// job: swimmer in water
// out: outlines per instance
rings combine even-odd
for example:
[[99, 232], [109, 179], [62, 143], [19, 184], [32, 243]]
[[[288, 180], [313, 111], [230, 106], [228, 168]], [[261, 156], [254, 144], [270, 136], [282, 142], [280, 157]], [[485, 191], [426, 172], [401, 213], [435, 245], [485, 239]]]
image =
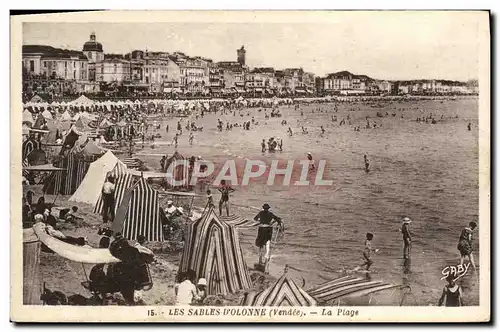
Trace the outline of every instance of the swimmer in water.
[[369, 167], [370, 166], [369, 161], [366, 155], [364, 155], [365, 171], [367, 173], [369, 173], [370, 170]]

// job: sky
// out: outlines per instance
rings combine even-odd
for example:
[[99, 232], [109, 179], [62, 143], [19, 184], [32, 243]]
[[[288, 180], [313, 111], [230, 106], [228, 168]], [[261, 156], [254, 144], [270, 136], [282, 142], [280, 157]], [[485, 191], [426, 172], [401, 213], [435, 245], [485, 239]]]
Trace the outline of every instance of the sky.
[[96, 34], [97, 41], [103, 44], [104, 53], [127, 53], [135, 49], [168, 52], [180, 51], [192, 56], [202, 56], [218, 61], [236, 61], [236, 49], [245, 46], [247, 63], [250, 67], [301, 68], [320, 76], [343, 70], [380, 79], [408, 80], [413, 79], [441, 79], [460, 80], [477, 79], [479, 70], [478, 17], [457, 12], [426, 15], [415, 13], [408, 15], [403, 12], [374, 12], [361, 16], [351, 13], [333, 16], [331, 20], [316, 22], [294, 22], [192, 23], [172, 22], [150, 23], [104, 23], [100, 22], [86, 23], [65, 23], [37, 22], [23, 23], [23, 44], [38, 44], [70, 49], [81, 50], [93, 30]]

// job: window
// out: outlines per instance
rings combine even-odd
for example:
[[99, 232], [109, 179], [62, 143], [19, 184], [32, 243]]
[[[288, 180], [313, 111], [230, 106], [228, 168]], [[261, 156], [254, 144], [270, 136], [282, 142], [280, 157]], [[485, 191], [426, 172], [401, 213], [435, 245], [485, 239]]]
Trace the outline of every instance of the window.
[[91, 59], [92, 59], [92, 52], [88, 52], [88, 58]]
[[35, 65], [34, 60], [30, 60], [30, 70], [32, 73], [35, 69]]

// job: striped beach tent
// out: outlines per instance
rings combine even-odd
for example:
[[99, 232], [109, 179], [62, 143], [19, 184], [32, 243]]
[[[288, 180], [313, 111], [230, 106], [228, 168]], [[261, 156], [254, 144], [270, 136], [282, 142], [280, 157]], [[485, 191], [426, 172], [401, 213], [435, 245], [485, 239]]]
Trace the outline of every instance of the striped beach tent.
[[[126, 190], [133, 186], [135, 177], [125, 169], [121, 168], [118, 163], [117, 166], [110, 172], [107, 174], [113, 176], [115, 180], [115, 189], [114, 193], [115, 207], [115, 215], [116, 215], [118, 208], [121, 203]], [[101, 214], [103, 213], [103, 201], [102, 196], [101, 189], [99, 187], [100, 193], [94, 208], [94, 213]]]
[[228, 224], [238, 228], [253, 228], [258, 226], [259, 222], [242, 217], [235, 214], [233, 214], [229, 216], [219, 216], [220, 219]]
[[22, 158], [24, 159], [33, 151], [41, 148], [40, 143], [34, 139], [33, 138], [29, 138], [23, 142], [22, 145]]
[[84, 178], [92, 160], [85, 159], [80, 155], [72, 150], [70, 150], [63, 158], [54, 165], [57, 167], [66, 169], [66, 172], [53, 172], [49, 177], [44, 186], [44, 193], [51, 194], [72, 195], [77, 190]]
[[196, 221], [188, 225], [185, 240], [185, 244], [179, 269], [179, 273], [191, 270], [195, 271], [197, 278], [206, 278], [208, 285], [208, 294], [227, 294], [250, 288], [252, 284], [244, 258], [236, 228], [220, 220], [212, 207], [208, 207], [204, 212], [203, 216]]
[[241, 305], [246, 306], [316, 306], [316, 300], [304, 290], [297, 286], [295, 282], [284, 273], [272, 286], [258, 293], [246, 293], [243, 299]]
[[115, 169], [117, 169], [114, 174], [120, 175], [126, 172], [126, 167], [111, 151], [107, 151], [102, 157], [91, 163], [85, 177], [76, 191], [69, 199], [69, 201], [80, 202], [95, 205], [99, 198], [100, 198], [102, 186], [105, 181], [107, 174]]
[[368, 295], [369, 294], [380, 291], [393, 288], [399, 287], [401, 286], [381, 281], [376, 281], [370, 280], [364, 277], [347, 275], [324, 283], [309, 289], [307, 292], [317, 300], [320, 304], [326, 304], [332, 301], [346, 297], [352, 297]]
[[126, 190], [122, 200], [117, 210], [115, 218], [111, 229], [115, 232], [121, 232], [124, 238], [131, 240], [137, 240], [139, 235], [144, 235], [147, 241], [163, 241], [163, 233], [160, 212], [159, 199], [158, 192], [151, 187], [147, 182], [145, 178], [140, 178], [134, 185]]

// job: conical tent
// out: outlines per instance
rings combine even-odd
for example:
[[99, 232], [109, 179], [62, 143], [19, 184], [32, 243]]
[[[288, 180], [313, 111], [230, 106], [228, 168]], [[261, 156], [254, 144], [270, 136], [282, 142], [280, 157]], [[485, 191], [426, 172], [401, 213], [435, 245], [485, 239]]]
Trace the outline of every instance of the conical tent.
[[39, 114], [33, 126], [34, 129], [40, 129], [45, 125], [46, 121], [45, 117], [41, 114]]
[[51, 120], [53, 118], [51, 113], [47, 110], [43, 111], [41, 114], [43, 115], [45, 119], [47, 119]]
[[122, 232], [124, 238], [131, 240], [137, 240], [140, 235], [144, 235], [147, 241], [163, 241], [163, 234], [160, 213], [159, 199], [158, 192], [151, 187], [147, 182], [145, 178], [140, 178], [139, 181], [126, 191], [118, 208], [112, 228], [114, 232]]
[[35, 95], [31, 98], [30, 102], [33, 103], [43, 103], [45, 102], [43, 98], [42, 99], [39, 95]]
[[236, 228], [220, 220], [211, 206], [206, 210], [200, 219], [188, 225], [185, 240], [185, 244], [179, 269], [179, 273], [191, 270], [195, 271], [197, 278], [207, 278], [208, 294], [227, 294], [250, 288], [252, 284], [246, 263], [245, 263]]
[[270, 287], [258, 293], [246, 293], [241, 304], [243, 306], [316, 306], [316, 300], [301, 288], [290, 278], [285, 273]]
[[64, 172], [52, 172], [44, 186], [44, 192], [48, 194], [53, 194], [72, 195], [77, 189], [84, 178], [91, 162], [85, 159], [73, 149], [63, 156], [61, 160], [57, 162], [55, 166], [67, 170]]
[[61, 121], [71, 121], [72, 119], [72, 117], [68, 111], [67, 110], [61, 115], [60, 120]]
[[104, 150], [99, 147], [92, 141], [88, 141], [87, 143], [81, 152], [85, 157], [100, 156], [104, 153], [105, 150]]
[[71, 102], [70, 104], [75, 105], [87, 105], [94, 104], [94, 101], [90, 99], [84, 95], [81, 95], [81, 96]]
[[22, 114], [22, 120], [23, 122], [27, 122], [33, 124], [35, 122], [33, 118], [32, 113], [27, 110], [24, 110]]
[[69, 201], [80, 202], [90, 204], [96, 204], [101, 194], [102, 185], [106, 179], [106, 175], [116, 167], [121, 167], [125, 172], [126, 167], [110, 150], [101, 157], [92, 163], [91, 163], [87, 172], [83, 180], [78, 188], [75, 192], [69, 199]]

